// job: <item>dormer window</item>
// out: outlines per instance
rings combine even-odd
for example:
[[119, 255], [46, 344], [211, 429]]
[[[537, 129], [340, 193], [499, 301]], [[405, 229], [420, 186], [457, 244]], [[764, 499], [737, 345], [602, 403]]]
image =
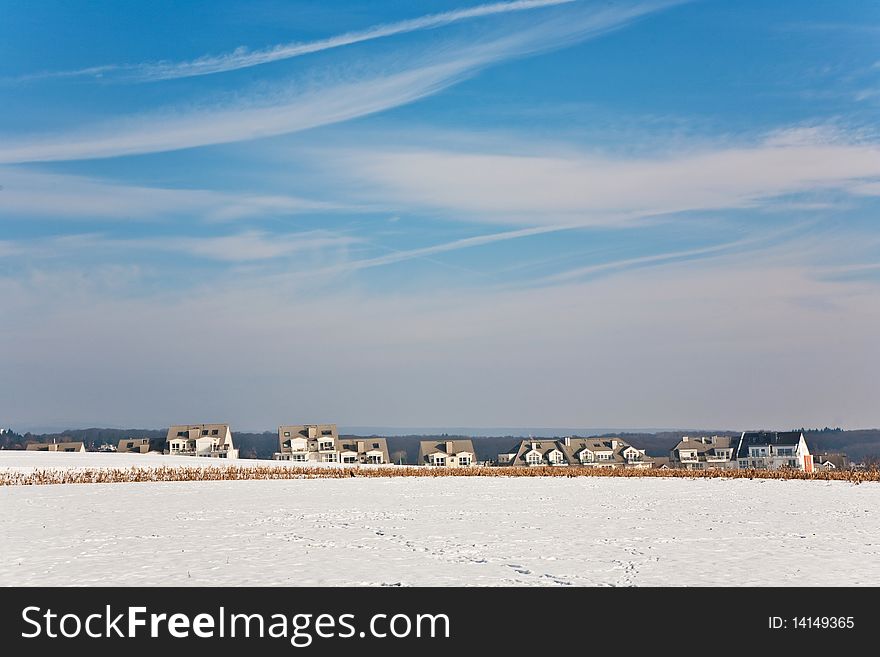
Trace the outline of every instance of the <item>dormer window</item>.
[[211, 432], [212, 435], [219, 435], [219, 430], [217, 429], [213, 429]]

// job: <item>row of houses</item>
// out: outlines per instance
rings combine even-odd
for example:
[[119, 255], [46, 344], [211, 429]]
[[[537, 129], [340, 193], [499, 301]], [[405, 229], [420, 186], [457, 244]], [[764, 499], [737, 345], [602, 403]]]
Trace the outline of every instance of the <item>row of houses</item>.
[[[86, 452], [84, 441], [70, 441], [58, 442], [53, 440], [53, 443], [31, 442], [26, 445], [26, 451], [61, 452]], [[150, 441], [146, 438], [127, 438], [119, 441], [117, 446], [109, 445], [102, 445], [97, 451], [108, 451], [126, 453], [140, 453], [142, 454], [150, 452]]]
[[391, 463], [386, 438], [360, 438], [344, 439], [340, 438], [336, 424], [316, 424], [314, 425], [283, 425], [278, 428], [279, 451], [274, 454], [274, 459], [304, 463], [378, 464], [386, 464]]
[[849, 465], [845, 454], [811, 454], [802, 432], [747, 431], [738, 436], [719, 436], [683, 437], [671, 451], [669, 457], [652, 457], [619, 438], [592, 438], [532, 439], [524, 440], [513, 450], [498, 455], [497, 464], [502, 465], [535, 466], [572, 466], [634, 468], [676, 468], [692, 470], [727, 469], [772, 469], [787, 468], [810, 472], [815, 470], [846, 469]]
[[834, 459], [826, 459], [817, 464], [806, 443], [803, 433], [799, 431], [778, 432], [768, 431], [746, 431], [738, 437], [716, 436], [692, 438], [685, 435], [670, 453], [670, 466], [694, 470], [717, 469], [770, 469], [789, 468], [810, 472], [817, 468], [832, 469], [845, 466], [844, 460], [837, 454]]
[[[692, 470], [725, 469], [768, 469], [789, 468], [810, 472], [821, 469], [844, 469], [850, 466], [844, 454], [811, 454], [802, 432], [747, 431], [738, 436], [683, 436], [667, 457], [652, 457], [618, 437], [598, 437], [530, 438], [519, 441], [506, 452], [498, 454], [496, 462], [480, 465], [616, 468], [678, 468]], [[375, 437], [340, 437], [336, 424], [279, 425], [278, 432], [278, 450], [274, 455], [274, 460], [300, 463], [357, 464], [392, 464], [386, 439]], [[174, 425], [168, 429], [164, 453], [177, 456], [235, 459], [239, 456], [229, 424]], [[418, 465], [452, 468], [478, 465], [476, 452], [470, 439], [420, 441]], [[28, 443], [27, 450], [61, 452], [84, 452], [83, 442]], [[112, 451], [145, 454], [151, 450], [148, 438], [122, 439]]]
[[619, 438], [588, 438], [567, 437], [560, 439], [530, 439], [521, 441], [512, 452], [498, 454], [498, 464], [509, 466], [581, 466], [601, 468], [634, 468], [641, 469], [654, 467], [654, 459], [646, 455], [645, 450], [638, 449]]

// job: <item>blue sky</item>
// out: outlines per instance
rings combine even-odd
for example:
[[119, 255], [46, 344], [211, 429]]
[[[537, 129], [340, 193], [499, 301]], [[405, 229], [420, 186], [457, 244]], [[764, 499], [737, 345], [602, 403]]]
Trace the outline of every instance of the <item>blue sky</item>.
[[0, 349], [0, 425], [141, 425], [216, 420], [255, 430], [295, 421], [336, 421], [343, 425], [780, 428], [818, 425], [875, 426], [880, 317], [880, 134], [880, 7], [874, 2], [609, 2], [534, 0], [495, 2], [2, 2], [0, 6]]

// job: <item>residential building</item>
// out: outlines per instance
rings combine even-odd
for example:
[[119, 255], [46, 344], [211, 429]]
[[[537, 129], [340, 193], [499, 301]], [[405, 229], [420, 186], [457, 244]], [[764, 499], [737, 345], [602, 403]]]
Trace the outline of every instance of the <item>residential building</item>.
[[311, 424], [309, 425], [283, 425], [278, 427], [279, 452], [275, 452], [274, 459], [306, 463], [377, 464], [389, 464], [390, 460], [386, 438], [364, 437], [340, 438], [336, 424]]
[[770, 469], [785, 468], [791, 468], [808, 472], [813, 472], [813, 460], [802, 432], [798, 431], [779, 432], [763, 431], [744, 431], [737, 447], [737, 460], [740, 468]]
[[695, 437], [683, 436], [680, 441], [670, 452], [670, 467], [694, 470], [713, 469], [728, 469], [737, 468], [736, 450], [739, 439], [727, 436], [712, 436]]
[[26, 451], [70, 452], [86, 452], [83, 441], [57, 442], [51, 443], [29, 442], [26, 446]]
[[120, 440], [115, 451], [122, 453], [138, 453], [142, 454], [150, 452], [150, 442], [148, 438], [130, 438]]
[[850, 463], [845, 453], [826, 453], [812, 454], [814, 470], [843, 470], [850, 469]]
[[574, 437], [566, 437], [559, 439], [531, 438], [521, 441], [514, 451], [504, 454], [499, 454], [499, 464], [515, 466], [574, 466], [620, 468], [653, 468], [655, 459], [646, 455], [645, 450], [638, 449], [617, 437], [586, 438]]
[[216, 458], [238, 458], [238, 450], [234, 448], [232, 435], [228, 424], [195, 424], [193, 425], [176, 425], [169, 428], [166, 439], [166, 454], [185, 456], [194, 456]]
[[431, 441], [420, 441], [418, 464], [439, 467], [469, 467], [476, 464], [476, 454], [471, 439], [457, 439], [455, 440]]

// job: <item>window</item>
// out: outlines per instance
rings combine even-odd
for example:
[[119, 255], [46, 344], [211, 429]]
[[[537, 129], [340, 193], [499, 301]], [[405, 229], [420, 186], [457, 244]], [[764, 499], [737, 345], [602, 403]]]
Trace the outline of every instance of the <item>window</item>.
[[531, 465], [535, 465], [540, 464], [543, 460], [542, 456], [537, 452], [532, 452], [527, 455], [526, 461]]
[[201, 433], [202, 436], [206, 436], [208, 435], [208, 431], [207, 429], [203, 429]]
[[471, 464], [471, 457], [469, 456], [460, 456], [459, 459], [459, 465], [464, 466], [470, 466]]
[[184, 431], [179, 431], [177, 434], [178, 437], [186, 437], [188, 436], [188, 432]]
[[299, 462], [305, 462], [307, 459], [307, 454], [303, 453], [295, 453], [291, 455], [291, 460]]
[[218, 429], [214, 429], [211, 431], [211, 435], [219, 435], [219, 431]]
[[333, 441], [321, 441], [319, 444], [319, 450], [322, 451], [326, 451], [333, 450], [334, 446], [333, 445]]
[[130, 449], [134, 447], [134, 445], [132, 442], [128, 442], [126, 445], [126, 448]]
[[378, 449], [380, 448], [380, 444], [378, 443], [373, 443], [372, 445], [373, 449]]
[[290, 437], [290, 432], [288, 431], [286, 431], [283, 433], [284, 437]]
[[350, 454], [348, 455], [344, 455], [342, 458], [342, 462], [345, 464], [353, 464], [357, 463], [357, 459], [356, 455]]
[[328, 436], [332, 435], [332, 431], [330, 430], [322, 430], [322, 436]]

